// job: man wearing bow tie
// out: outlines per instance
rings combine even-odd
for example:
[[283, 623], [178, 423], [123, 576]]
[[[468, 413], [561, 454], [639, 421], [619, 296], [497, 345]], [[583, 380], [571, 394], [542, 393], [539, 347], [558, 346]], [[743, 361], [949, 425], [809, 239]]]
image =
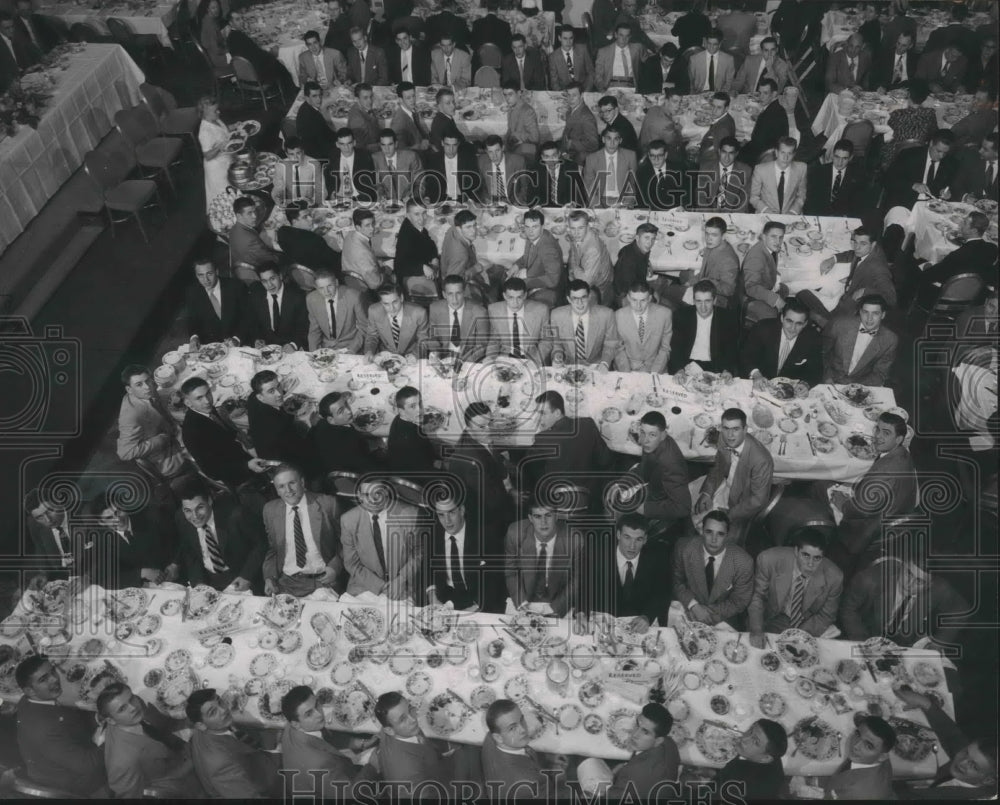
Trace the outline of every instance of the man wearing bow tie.
[[883, 324], [889, 305], [882, 296], [871, 294], [858, 301], [858, 316], [836, 318], [823, 331], [824, 349], [824, 382], [842, 384], [856, 383], [869, 386], [889, 386], [898, 344], [898, 336]]

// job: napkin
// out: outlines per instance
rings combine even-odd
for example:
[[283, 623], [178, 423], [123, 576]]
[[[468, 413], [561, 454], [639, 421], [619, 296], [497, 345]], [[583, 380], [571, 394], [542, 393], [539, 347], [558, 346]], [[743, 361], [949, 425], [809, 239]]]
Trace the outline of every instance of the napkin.
[[330, 588], [324, 587], [319, 587], [310, 594], [304, 597], [307, 600], [316, 601], [337, 602], [339, 598], [338, 594]]
[[842, 511], [832, 503], [832, 493], [835, 491], [840, 491], [850, 496], [854, 490], [851, 484], [837, 483], [831, 486], [827, 491], [828, 499], [830, 499], [830, 506], [835, 519], [835, 523], [839, 526], [844, 516]]
[[577, 771], [578, 780], [582, 790], [588, 797], [599, 791], [603, 792], [611, 784], [613, 779], [611, 770], [605, 761], [599, 758], [587, 758], [580, 762]]
[[252, 596], [253, 594], [252, 590], [248, 589], [240, 591], [241, 590], [236, 590], [233, 584], [231, 584], [221, 592], [225, 594], [233, 595]]
[[[524, 609], [530, 612], [542, 615], [554, 616], [554, 612], [549, 604], [545, 602], [526, 603]], [[505, 614], [510, 615], [518, 615], [522, 610], [513, 604], [512, 600], [508, 597], [507, 601]]]

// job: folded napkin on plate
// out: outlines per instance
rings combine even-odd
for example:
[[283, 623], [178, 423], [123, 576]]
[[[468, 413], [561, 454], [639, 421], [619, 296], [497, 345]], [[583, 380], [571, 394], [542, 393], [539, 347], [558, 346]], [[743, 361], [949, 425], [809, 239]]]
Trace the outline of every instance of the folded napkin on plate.
[[235, 589], [232, 584], [225, 588], [222, 592], [225, 594], [233, 595], [252, 596], [253, 594], [252, 590], [248, 589], [240, 591]]
[[577, 771], [577, 776], [581, 789], [588, 797], [600, 790], [606, 789], [611, 783], [613, 779], [611, 769], [605, 761], [599, 758], [587, 758], [580, 762]]
[[330, 588], [323, 587], [319, 587], [310, 594], [304, 597], [306, 600], [317, 601], [337, 602], [339, 598], [338, 594]]

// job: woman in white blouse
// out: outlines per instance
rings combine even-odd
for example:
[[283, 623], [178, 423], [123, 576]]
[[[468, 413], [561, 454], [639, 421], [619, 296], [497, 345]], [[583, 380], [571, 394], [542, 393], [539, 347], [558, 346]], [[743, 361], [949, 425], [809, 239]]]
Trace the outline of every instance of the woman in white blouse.
[[198, 106], [201, 117], [198, 135], [203, 155], [205, 180], [206, 207], [211, 204], [212, 200], [225, 191], [229, 184], [228, 171], [232, 157], [224, 151], [230, 136], [229, 128], [220, 120], [218, 100], [210, 97], [204, 97], [199, 100]]

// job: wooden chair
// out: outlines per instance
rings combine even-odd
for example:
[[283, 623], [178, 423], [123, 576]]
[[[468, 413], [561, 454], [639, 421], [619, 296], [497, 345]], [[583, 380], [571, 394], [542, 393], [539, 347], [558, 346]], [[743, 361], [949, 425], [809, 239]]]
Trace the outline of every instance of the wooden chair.
[[486, 67], [491, 67], [499, 70], [502, 65], [502, 51], [497, 45], [490, 43], [485, 43], [477, 50], [480, 65]]
[[[150, 242], [139, 212], [155, 197], [162, 208], [159, 191], [155, 181], [144, 179], [126, 179], [128, 165], [114, 164], [103, 155], [93, 151], [84, 156], [84, 169], [87, 176], [93, 181], [100, 193], [104, 209], [108, 212], [113, 238], [116, 224], [134, 216], [145, 241]], [[115, 212], [126, 214], [123, 218], [115, 218]]]
[[408, 301], [421, 305], [426, 308], [433, 302], [440, 298], [435, 281], [422, 276], [416, 277], [404, 277], [403, 286], [404, 298]]
[[955, 275], [942, 284], [938, 296], [933, 305], [926, 309], [922, 308], [915, 298], [909, 314], [922, 313], [932, 319], [954, 320], [959, 314], [973, 304], [984, 291], [984, 279], [977, 273], [970, 272]]
[[361, 476], [357, 473], [342, 471], [332, 471], [327, 474], [326, 479], [326, 488], [330, 494], [340, 497], [352, 502], [357, 502], [357, 486]]
[[115, 127], [132, 150], [139, 166], [150, 171], [146, 178], [163, 174], [172, 190], [176, 191], [170, 167], [177, 162], [183, 144], [175, 138], [159, 136], [159, 130], [156, 120], [148, 109], [142, 106], [129, 109], [123, 109], [115, 114]]
[[875, 133], [874, 125], [870, 120], [863, 119], [851, 123], [846, 126], [843, 131], [842, 138], [851, 141], [854, 146], [854, 158], [865, 158]]
[[282, 105], [286, 104], [280, 82], [266, 83], [262, 81], [253, 65], [245, 58], [237, 56], [232, 59], [231, 64], [241, 96], [245, 98], [245, 92], [259, 93], [264, 110], [268, 109], [267, 98], [279, 98]]
[[497, 70], [489, 66], [483, 66], [478, 69], [474, 76], [473, 85], [486, 88], [500, 88], [500, 75]]

